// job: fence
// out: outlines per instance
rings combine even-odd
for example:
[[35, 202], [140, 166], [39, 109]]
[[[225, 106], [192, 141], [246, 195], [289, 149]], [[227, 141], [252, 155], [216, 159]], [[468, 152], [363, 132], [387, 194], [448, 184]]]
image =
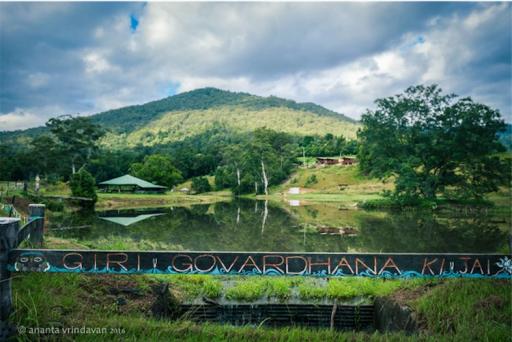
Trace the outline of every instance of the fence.
[[[442, 254], [430, 253], [426, 254], [412, 253], [294, 253], [258, 252], [138, 251], [62, 250], [42, 249], [44, 224], [45, 206], [38, 204], [29, 204], [29, 222], [20, 229], [18, 218], [0, 218], [0, 341], [13, 331], [8, 322], [12, 306], [11, 281], [11, 272], [37, 272], [115, 274], [201, 274], [224, 275], [271, 275], [294, 276], [344, 277], [353, 276], [395, 278], [433, 277], [438, 278], [489, 278], [512, 279], [512, 260], [509, 255], [489, 254]], [[28, 239], [37, 249], [33, 248], [19, 249], [19, 244]]]

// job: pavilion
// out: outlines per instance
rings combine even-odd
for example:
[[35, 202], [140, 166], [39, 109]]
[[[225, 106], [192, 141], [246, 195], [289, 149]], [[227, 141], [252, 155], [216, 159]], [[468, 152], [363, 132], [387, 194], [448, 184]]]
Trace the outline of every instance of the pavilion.
[[99, 183], [100, 190], [107, 192], [120, 192], [143, 193], [163, 193], [166, 191], [167, 187], [154, 184], [149, 182], [130, 175], [125, 175], [120, 177], [119, 177]]

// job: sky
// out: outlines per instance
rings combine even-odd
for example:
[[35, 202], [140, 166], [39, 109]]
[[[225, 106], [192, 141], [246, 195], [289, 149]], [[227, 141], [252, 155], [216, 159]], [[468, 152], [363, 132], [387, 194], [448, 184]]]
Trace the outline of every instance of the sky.
[[217, 3], [121, 3], [4, 3], [0, 4], [0, 131], [21, 129], [43, 125], [51, 117], [65, 114], [86, 115], [134, 104], [139, 104], [202, 87], [213, 87], [265, 96], [273, 95], [301, 102], [313, 102], [357, 120], [368, 109], [373, 109], [375, 99], [395, 95], [412, 85], [437, 83], [445, 92], [466, 96], [499, 110], [507, 122], [512, 122], [512, 4], [506, 3]]

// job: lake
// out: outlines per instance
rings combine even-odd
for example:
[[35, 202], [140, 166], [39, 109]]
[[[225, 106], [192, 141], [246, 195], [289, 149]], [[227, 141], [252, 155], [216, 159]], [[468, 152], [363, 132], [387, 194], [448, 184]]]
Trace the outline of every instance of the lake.
[[92, 248], [127, 249], [166, 249], [208, 251], [331, 252], [468, 252], [478, 253], [509, 252], [509, 233], [506, 227], [510, 226], [507, 216], [484, 211], [473, 212], [455, 211], [444, 213], [425, 211], [392, 212], [349, 210], [328, 204], [297, 206], [281, 205], [263, 201], [243, 200], [234, 200], [230, 202], [184, 207], [178, 207], [107, 211], [91, 213], [55, 214], [50, 217], [49, 235], [61, 238], [73, 239]]

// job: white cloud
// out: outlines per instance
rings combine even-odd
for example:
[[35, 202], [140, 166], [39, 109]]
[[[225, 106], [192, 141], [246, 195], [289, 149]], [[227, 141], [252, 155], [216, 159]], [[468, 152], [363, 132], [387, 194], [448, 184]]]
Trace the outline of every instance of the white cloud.
[[39, 115], [31, 112], [25, 112], [21, 109], [17, 109], [13, 112], [9, 113], [0, 115], [0, 131], [4, 130], [8, 131], [10, 130], [23, 129], [41, 125], [45, 124], [45, 119]]
[[[169, 88], [177, 88], [178, 92], [209, 86], [267, 96], [274, 95], [301, 101], [314, 102], [356, 118], [373, 105], [374, 99], [396, 94], [415, 83], [438, 83], [447, 91], [467, 95], [501, 109], [504, 114], [510, 116], [510, 74], [511, 6], [507, 4], [425, 4], [279, 3], [149, 3], [142, 7], [117, 8], [112, 14], [102, 10], [102, 17], [95, 22], [72, 25], [86, 6], [90, 12], [99, 11], [96, 5], [75, 4], [61, 7], [55, 6], [37, 15], [38, 9], [26, 12], [34, 23], [25, 18], [18, 6], [14, 20], [0, 16], [0, 21], [9, 20], [9, 30], [1, 29], [8, 39], [2, 48], [21, 59], [26, 55], [39, 57], [19, 65], [0, 64], [0, 76], [7, 75], [0, 94], [6, 101], [0, 104], [0, 112], [15, 112], [14, 108], [38, 108], [56, 106], [70, 112], [93, 113], [130, 104], [138, 104], [167, 96]], [[139, 25], [134, 33], [130, 28], [129, 15], [137, 14]], [[23, 28], [27, 39], [9, 33]], [[37, 111], [37, 115], [46, 117], [57, 113]], [[18, 74], [27, 75], [21, 85], [17, 80]], [[48, 32], [37, 32], [37, 27], [50, 27]], [[30, 44], [30, 39], [44, 44]], [[38, 20], [48, 25], [37, 26]], [[22, 47], [18, 41], [28, 41]]]
[[102, 73], [112, 69], [111, 65], [106, 58], [99, 53], [95, 52], [90, 52], [83, 57], [83, 61], [85, 65], [85, 70], [87, 74]]

